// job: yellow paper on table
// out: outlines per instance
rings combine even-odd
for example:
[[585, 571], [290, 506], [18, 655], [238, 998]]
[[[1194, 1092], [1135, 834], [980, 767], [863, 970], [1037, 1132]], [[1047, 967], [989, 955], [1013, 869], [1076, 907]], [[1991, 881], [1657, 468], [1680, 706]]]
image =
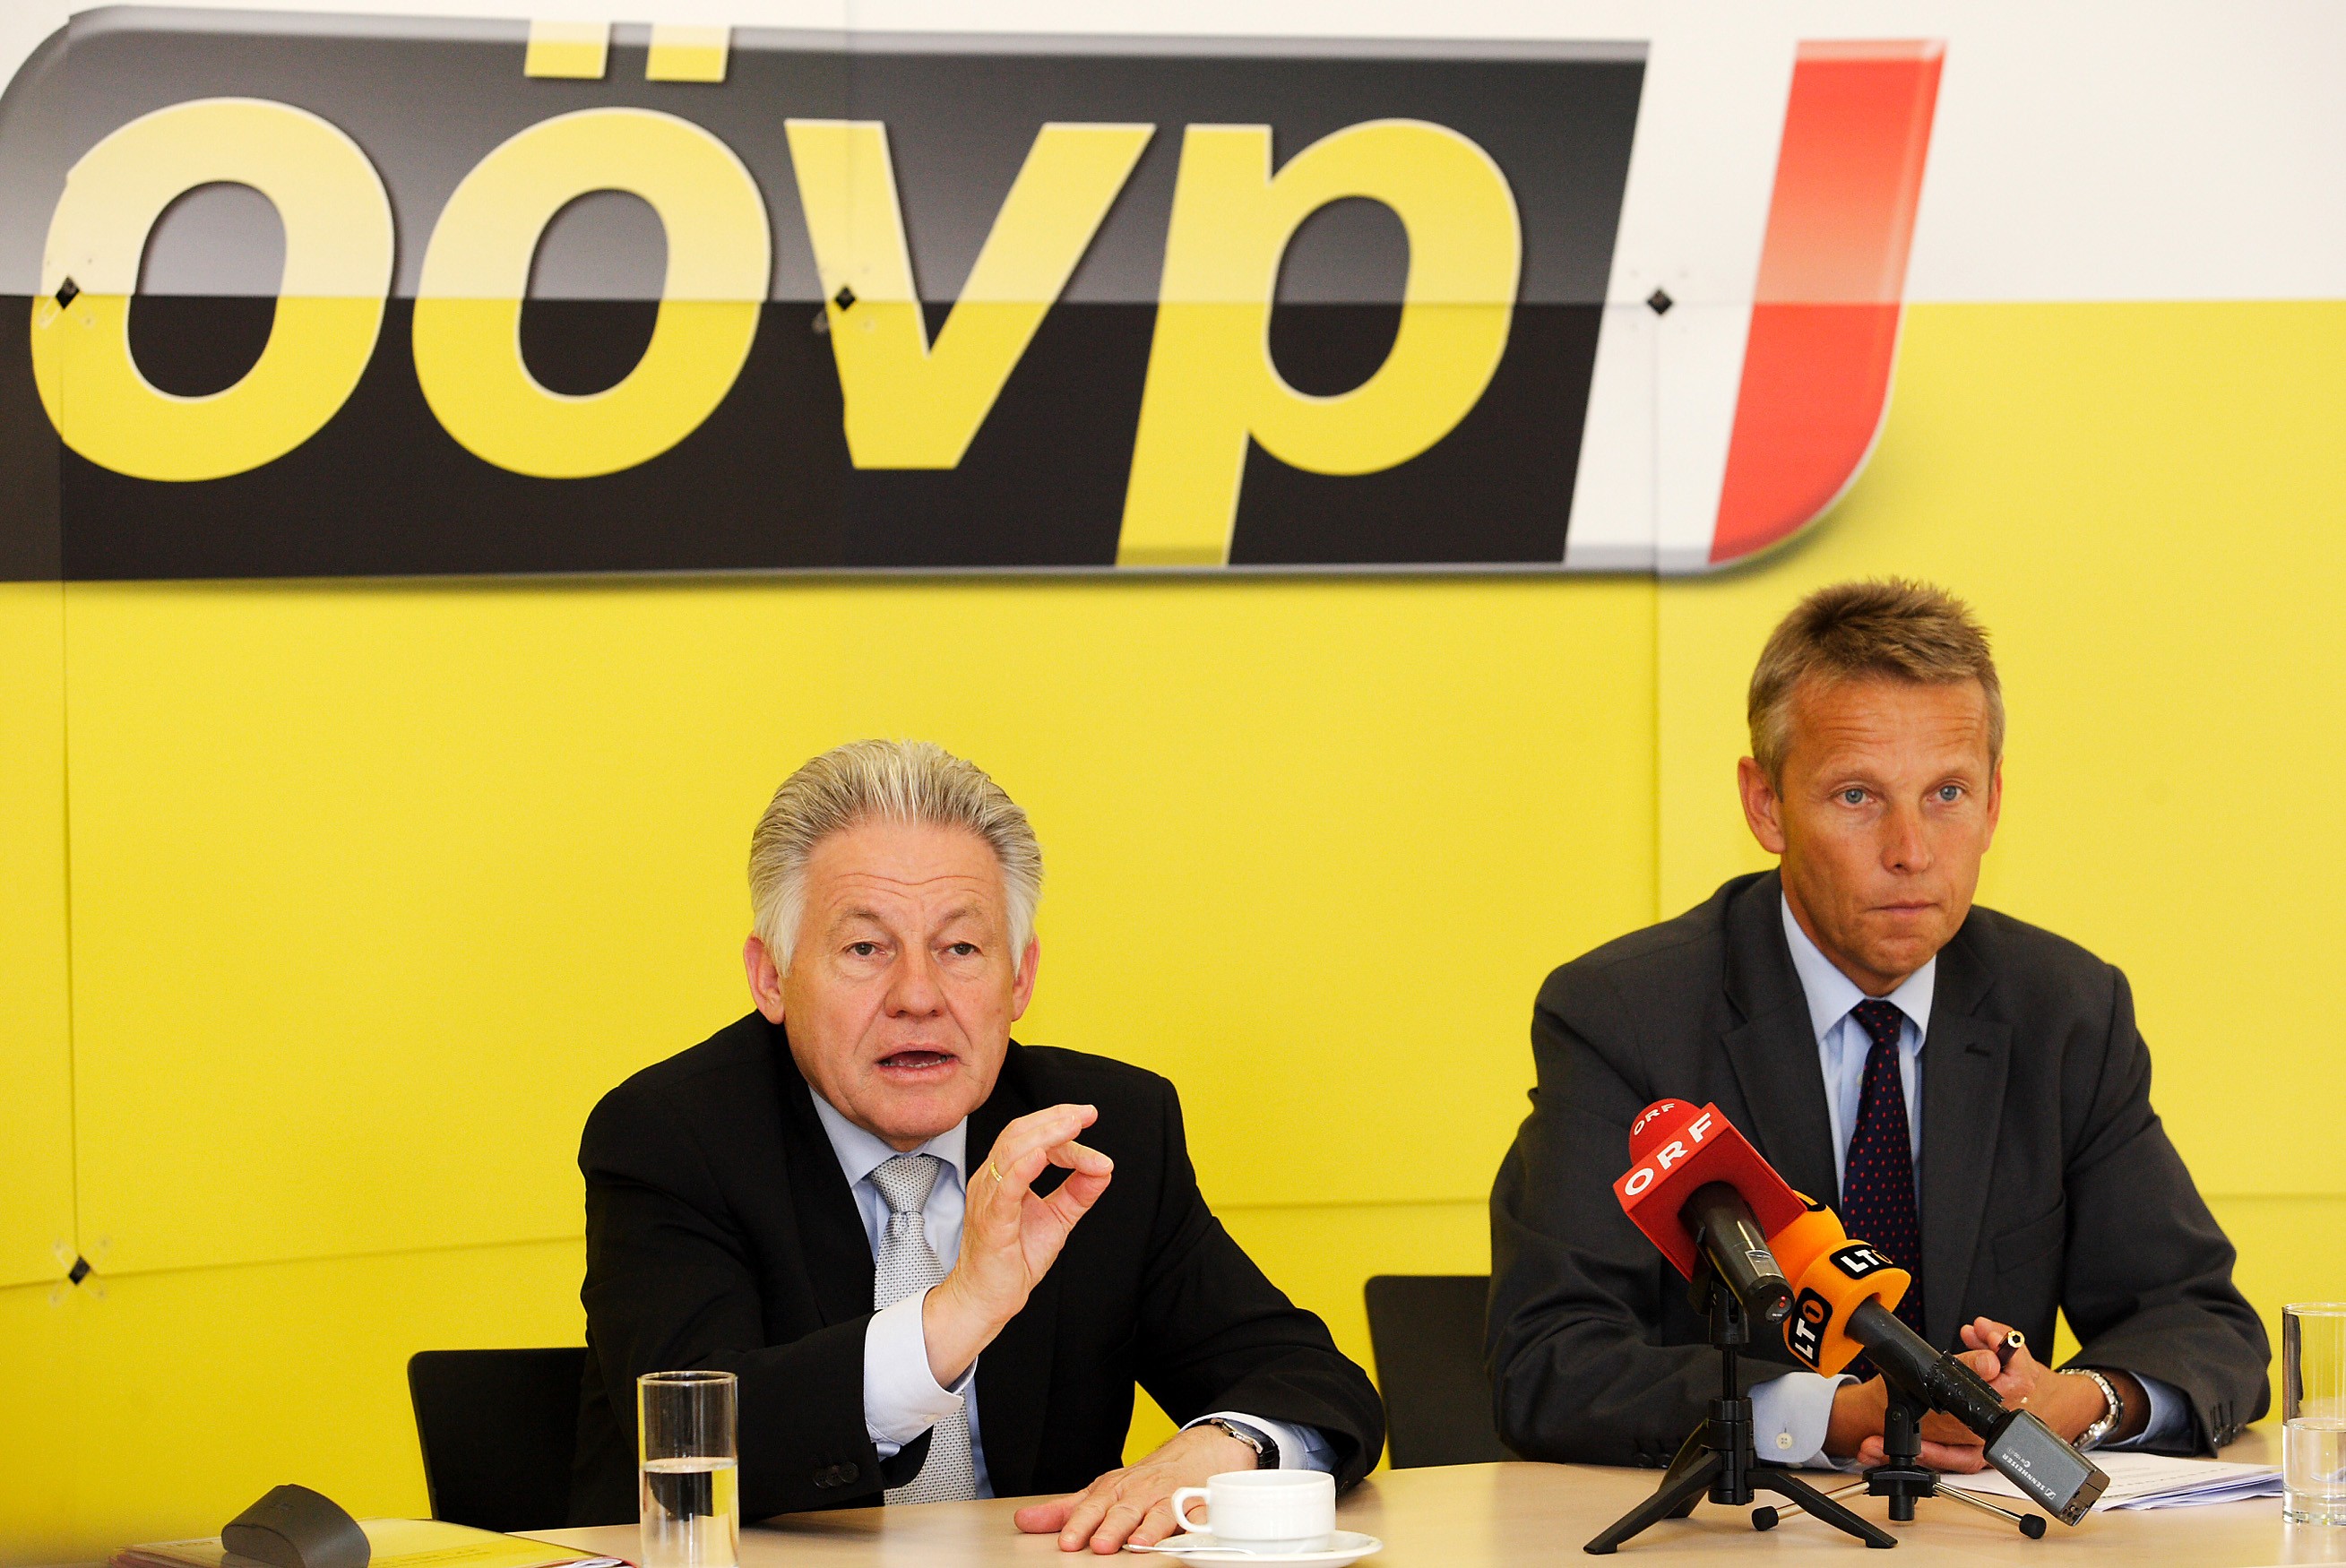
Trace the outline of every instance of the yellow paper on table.
[[[359, 1521], [371, 1547], [369, 1568], [557, 1568], [561, 1565], [607, 1560], [556, 1544], [441, 1522], [397, 1519]], [[112, 1559], [112, 1568], [222, 1568], [230, 1559], [218, 1538], [141, 1544], [125, 1549]]]

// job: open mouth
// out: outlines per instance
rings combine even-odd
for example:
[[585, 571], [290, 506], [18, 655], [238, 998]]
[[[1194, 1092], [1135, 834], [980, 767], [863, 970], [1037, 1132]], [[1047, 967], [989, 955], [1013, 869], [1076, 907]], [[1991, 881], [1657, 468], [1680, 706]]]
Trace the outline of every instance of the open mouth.
[[895, 1052], [880, 1059], [877, 1064], [882, 1071], [892, 1076], [918, 1076], [936, 1074], [954, 1064], [955, 1059], [950, 1053], [925, 1048], [914, 1047]]

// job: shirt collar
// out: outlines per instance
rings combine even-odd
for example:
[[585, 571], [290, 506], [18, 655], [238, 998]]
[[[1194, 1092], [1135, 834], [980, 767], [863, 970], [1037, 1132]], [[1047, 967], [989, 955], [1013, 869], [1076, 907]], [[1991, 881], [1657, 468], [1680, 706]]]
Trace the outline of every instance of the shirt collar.
[[[1780, 909], [1790, 954], [1810, 1015], [1814, 1033], [1820, 1043], [1867, 994], [1814, 945], [1790, 909], [1788, 900], [1780, 895]], [[1935, 954], [1887, 997], [1914, 1026], [1918, 1043], [1926, 1037], [1934, 989], [1936, 958]]]
[[[810, 1084], [813, 1105], [850, 1186], [866, 1179], [877, 1166], [900, 1153], [880, 1137], [851, 1122]], [[966, 1186], [965, 1155], [968, 1125], [966, 1117], [909, 1153], [931, 1155], [950, 1166]]]

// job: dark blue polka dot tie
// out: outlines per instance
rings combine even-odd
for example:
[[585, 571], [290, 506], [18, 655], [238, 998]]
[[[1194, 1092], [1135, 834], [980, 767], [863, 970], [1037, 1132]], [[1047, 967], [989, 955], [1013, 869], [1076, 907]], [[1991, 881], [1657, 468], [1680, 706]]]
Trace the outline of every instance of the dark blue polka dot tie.
[[[1917, 1333], [1923, 1334], [1922, 1257], [1911, 1136], [1901, 1071], [1899, 1042], [1904, 1014], [1889, 1001], [1870, 998], [1855, 1006], [1851, 1013], [1871, 1040], [1856, 1119], [1846, 1155], [1841, 1191], [1841, 1217], [1851, 1238], [1868, 1242], [1914, 1278], [1894, 1314]], [[1861, 1357], [1847, 1370], [1862, 1380], [1875, 1375], [1869, 1359]]]

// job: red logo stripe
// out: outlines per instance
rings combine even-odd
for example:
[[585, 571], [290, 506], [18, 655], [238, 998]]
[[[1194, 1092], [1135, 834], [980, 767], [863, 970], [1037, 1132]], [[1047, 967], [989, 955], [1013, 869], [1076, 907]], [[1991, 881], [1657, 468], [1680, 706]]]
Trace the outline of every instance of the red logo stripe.
[[1885, 413], [1906, 266], [1929, 142], [1943, 48], [1938, 41], [1803, 42], [1798, 50], [1710, 560], [1714, 565], [1740, 558], [1791, 535], [1831, 504], [1862, 468]]

